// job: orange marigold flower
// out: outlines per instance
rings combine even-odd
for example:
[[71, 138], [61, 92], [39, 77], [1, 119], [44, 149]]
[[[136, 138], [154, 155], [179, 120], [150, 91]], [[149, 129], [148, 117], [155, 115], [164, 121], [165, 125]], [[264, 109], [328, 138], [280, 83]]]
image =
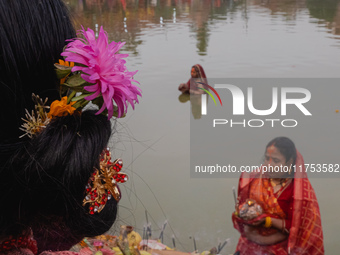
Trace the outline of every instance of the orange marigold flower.
[[77, 102], [70, 102], [68, 105], [67, 102], [67, 95], [60, 100], [56, 100], [51, 104], [49, 113], [48, 114], [48, 118], [59, 117], [63, 116], [72, 115], [76, 109], [72, 105], [76, 103]]
[[65, 66], [70, 67], [74, 67], [74, 62], [65, 61], [60, 59], [59, 60], [59, 64]]
[[[65, 61], [60, 59], [59, 60], [59, 64], [65, 66], [70, 67], [74, 67], [74, 62]], [[68, 75], [65, 77], [60, 79], [60, 84], [66, 83], [65, 82], [65, 81], [68, 76]]]

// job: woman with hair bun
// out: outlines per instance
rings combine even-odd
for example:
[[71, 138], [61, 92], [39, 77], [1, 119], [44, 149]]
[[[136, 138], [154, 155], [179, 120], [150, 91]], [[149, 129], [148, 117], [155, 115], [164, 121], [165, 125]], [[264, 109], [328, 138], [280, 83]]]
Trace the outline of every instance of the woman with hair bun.
[[[108, 43], [107, 33], [102, 28], [97, 39], [91, 29], [81, 31], [83, 39], [74, 39], [75, 33], [66, 7], [61, 0], [2, 0], [0, 4], [0, 87], [2, 97], [0, 101], [1, 112], [0, 169], [0, 199], [1, 203], [0, 218], [0, 254], [53, 254], [59, 251], [65, 251], [57, 254], [75, 254], [67, 251], [86, 236], [96, 236], [108, 231], [114, 222], [117, 214], [117, 204], [121, 196], [117, 183], [126, 181], [127, 176], [120, 172], [123, 163], [120, 159], [113, 161], [107, 148], [112, 129], [110, 120], [112, 116], [121, 117], [126, 113], [128, 102], [133, 107], [141, 95], [139, 87], [132, 85], [134, 72], [128, 72], [124, 65], [126, 55], [117, 53], [124, 43]], [[82, 110], [89, 101], [99, 106], [100, 110]], [[122, 77], [118, 82], [114, 77]]]
[[303, 157], [296, 149], [294, 144], [289, 138], [283, 137], [277, 137], [268, 143], [266, 147], [264, 164], [260, 166], [258, 173], [253, 173], [249, 174], [243, 173], [239, 181], [238, 196], [238, 204], [235, 212], [232, 217], [235, 228], [241, 233], [235, 254], [244, 255], [261, 254], [265, 255], [270, 254], [283, 255], [287, 254], [298, 255], [324, 255], [323, 235], [320, 212], [316, 196], [305, 171]]

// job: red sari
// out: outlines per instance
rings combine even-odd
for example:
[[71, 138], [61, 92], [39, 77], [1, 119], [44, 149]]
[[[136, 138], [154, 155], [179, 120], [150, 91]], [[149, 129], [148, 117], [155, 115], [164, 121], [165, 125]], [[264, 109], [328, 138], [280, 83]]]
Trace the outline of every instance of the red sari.
[[[236, 250], [242, 255], [250, 255], [254, 254], [269, 255], [271, 254], [280, 255], [292, 254], [297, 255], [324, 255], [323, 235], [319, 208], [315, 193], [308, 179], [303, 166], [303, 172], [297, 171], [290, 185], [286, 190], [286, 194], [293, 194], [293, 198], [291, 202], [292, 208], [289, 203], [285, 206], [284, 201], [278, 201], [278, 199], [268, 187], [268, 178], [264, 178], [261, 174], [252, 174], [242, 173], [239, 181], [238, 196], [239, 203], [241, 204], [248, 198], [252, 198], [262, 205], [265, 214], [274, 218], [285, 219], [287, 228], [289, 228], [289, 235], [287, 239], [274, 245], [260, 245], [250, 241], [245, 237], [244, 228], [244, 222], [234, 215], [232, 217], [234, 226], [241, 234]], [[266, 235], [280, 230], [272, 228], [266, 229], [263, 227], [259, 227], [259, 234]], [[303, 157], [297, 150], [296, 166], [304, 165]]]

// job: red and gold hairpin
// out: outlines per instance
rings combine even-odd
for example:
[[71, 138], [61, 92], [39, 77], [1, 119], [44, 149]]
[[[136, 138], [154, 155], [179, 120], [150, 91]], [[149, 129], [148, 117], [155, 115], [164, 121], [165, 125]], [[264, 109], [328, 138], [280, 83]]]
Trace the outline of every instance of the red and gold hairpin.
[[90, 178], [86, 187], [86, 193], [85, 197], [83, 201], [83, 206], [89, 203], [89, 213], [93, 214], [97, 212], [99, 213], [105, 206], [108, 200], [109, 200], [113, 197], [118, 203], [121, 198], [121, 194], [117, 183], [123, 183], [128, 180], [128, 176], [124, 173], [120, 172], [122, 168], [123, 164], [121, 159], [117, 159], [113, 162], [111, 162], [111, 154], [109, 149], [105, 149], [100, 156], [100, 170], [96, 169]]

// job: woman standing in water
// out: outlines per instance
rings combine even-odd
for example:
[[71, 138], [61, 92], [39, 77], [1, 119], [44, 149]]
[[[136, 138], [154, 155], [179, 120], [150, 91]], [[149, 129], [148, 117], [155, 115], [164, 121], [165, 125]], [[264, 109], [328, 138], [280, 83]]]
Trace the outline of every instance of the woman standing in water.
[[[69, 17], [68, 11], [62, 0], [1, 0], [0, 5], [0, 83], [1, 97], [0, 104], [1, 111], [0, 170], [0, 199], [1, 203], [0, 218], [0, 254], [30, 255], [37, 254], [76, 254], [67, 250], [86, 236], [94, 236], [102, 234], [110, 229], [116, 218], [117, 206], [121, 196], [117, 183], [127, 176], [117, 175], [122, 166], [121, 160], [111, 161], [111, 155], [107, 148], [112, 129], [110, 119], [113, 115], [120, 116], [126, 113], [127, 104], [138, 102], [137, 95], [141, 95], [139, 89], [131, 83], [134, 73], [128, 72], [123, 64], [125, 55], [115, 54], [123, 45], [119, 43], [108, 44], [106, 32], [101, 29], [97, 38], [92, 30], [81, 30], [83, 40], [76, 39], [69, 41], [61, 57], [66, 41], [76, 35]], [[100, 110], [83, 110], [83, 106], [90, 101], [101, 106]], [[111, 82], [112, 71], [118, 72], [122, 83]], [[65, 82], [69, 77], [76, 77], [77, 84], [72, 83], [71, 78]], [[60, 61], [60, 66], [54, 64], [64, 57], [68, 62]], [[85, 93], [82, 97], [76, 97], [76, 92]], [[105, 75], [105, 87], [100, 83]], [[71, 62], [76, 62], [74, 69]], [[60, 73], [56, 73], [56, 65]], [[66, 95], [61, 98], [60, 94]]]
[[[279, 255], [291, 254], [320, 255], [324, 254], [323, 237], [319, 208], [315, 193], [305, 173], [303, 157], [296, 149], [294, 143], [289, 139], [285, 137], [278, 137], [269, 142], [265, 151], [265, 160], [258, 173], [253, 173], [249, 175], [242, 174], [239, 181], [238, 196], [238, 203], [236, 211], [232, 216], [234, 226], [241, 234], [236, 250], [236, 254], [245, 255], [259, 254], [268, 255], [274, 254]], [[250, 205], [253, 203], [260, 205], [262, 209], [261, 215], [251, 220], [242, 218], [240, 208], [244, 208], [246, 202]], [[288, 171], [263, 171], [267, 166], [267, 169], [278, 167], [276, 169], [288, 169]]]
[[195, 65], [191, 67], [191, 78], [189, 79], [187, 83], [181, 83], [178, 89], [183, 93], [198, 94], [205, 94], [204, 90], [198, 88], [204, 88], [204, 85], [201, 83], [207, 84], [207, 79], [206, 75], [202, 66], [198, 64]]

